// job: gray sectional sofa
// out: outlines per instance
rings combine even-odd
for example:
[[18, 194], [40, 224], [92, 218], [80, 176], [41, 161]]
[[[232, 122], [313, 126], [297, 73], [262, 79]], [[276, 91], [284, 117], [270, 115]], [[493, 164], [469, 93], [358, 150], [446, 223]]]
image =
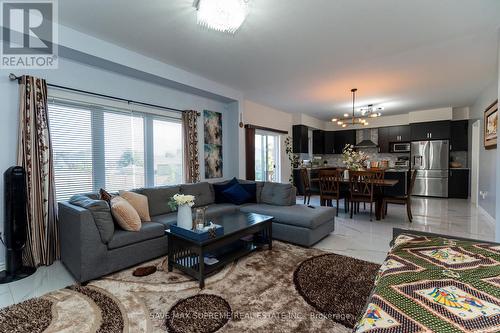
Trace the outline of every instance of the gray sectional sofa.
[[[310, 207], [296, 204], [296, 188], [287, 184], [264, 182], [256, 182], [256, 202], [237, 205], [226, 203], [216, 203], [214, 186], [206, 182], [201, 183], [138, 189], [134, 191], [148, 197], [149, 208], [152, 222], [143, 222], [140, 232], [131, 232], [122, 230], [108, 222], [111, 217], [108, 206], [101, 201], [96, 193], [82, 195], [70, 202], [59, 202], [59, 227], [61, 247], [61, 259], [77, 281], [84, 282], [167, 254], [167, 238], [164, 231], [172, 224], [176, 222], [176, 213], [171, 210], [167, 203], [175, 193], [191, 194], [196, 197], [195, 207], [206, 206], [207, 217], [237, 211], [258, 213], [273, 216], [273, 238], [308, 247], [319, 241], [334, 230], [334, 221], [335, 209], [328, 207]], [[239, 183], [251, 183], [241, 179]]]

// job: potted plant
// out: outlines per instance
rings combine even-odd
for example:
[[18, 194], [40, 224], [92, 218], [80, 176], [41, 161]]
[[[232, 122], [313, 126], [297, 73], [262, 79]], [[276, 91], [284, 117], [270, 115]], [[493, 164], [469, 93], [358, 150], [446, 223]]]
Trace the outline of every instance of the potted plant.
[[288, 136], [287, 136], [285, 140], [285, 151], [287, 155], [290, 165], [292, 171], [290, 176], [289, 181], [292, 185], [294, 183], [293, 174], [293, 169], [298, 168], [299, 166], [299, 157], [295, 154], [293, 152], [292, 141], [292, 137]]
[[195, 197], [192, 195], [175, 194], [169, 202], [169, 205], [172, 210], [177, 210], [177, 226], [186, 229], [191, 230], [193, 225], [192, 222], [192, 214], [191, 207], [194, 205]]

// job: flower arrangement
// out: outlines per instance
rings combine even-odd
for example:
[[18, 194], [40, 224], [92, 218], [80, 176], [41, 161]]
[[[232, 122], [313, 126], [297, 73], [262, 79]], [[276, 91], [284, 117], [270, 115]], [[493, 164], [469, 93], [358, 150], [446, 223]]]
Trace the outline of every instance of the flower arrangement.
[[351, 170], [355, 170], [355, 171], [364, 169], [365, 164], [368, 159], [368, 156], [363, 152], [359, 152], [354, 150], [354, 146], [352, 145], [346, 145], [346, 146], [343, 151], [342, 158], [343, 162], [348, 169]]
[[183, 206], [186, 205], [190, 207], [194, 206], [195, 196], [191, 195], [175, 194], [170, 200], [168, 204], [169, 204], [169, 206], [172, 210], [176, 210], [179, 206]]

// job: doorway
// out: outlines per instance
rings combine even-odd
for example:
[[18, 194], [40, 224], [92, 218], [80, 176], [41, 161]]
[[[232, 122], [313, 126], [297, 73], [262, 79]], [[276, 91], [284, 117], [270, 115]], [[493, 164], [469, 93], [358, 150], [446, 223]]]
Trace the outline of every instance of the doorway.
[[474, 206], [478, 208], [479, 184], [479, 166], [480, 142], [480, 120], [476, 120], [472, 125], [472, 132], [471, 155], [471, 201]]
[[280, 172], [281, 168], [280, 161], [280, 135], [263, 131], [257, 130], [255, 134], [255, 180], [262, 181], [279, 182], [281, 178]]

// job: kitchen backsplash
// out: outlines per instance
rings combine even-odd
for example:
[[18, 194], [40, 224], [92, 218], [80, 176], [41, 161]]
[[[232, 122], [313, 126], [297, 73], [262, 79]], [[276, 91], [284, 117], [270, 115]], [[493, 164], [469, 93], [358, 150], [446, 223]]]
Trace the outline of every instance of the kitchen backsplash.
[[[378, 153], [378, 148], [370, 148], [366, 149], [361, 150], [367, 154], [370, 161], [377, 161], [388, 160], [390, 167], [394, 166], [394, 162], [398, 160], [398, 157], [408, 157], [409, 159], [409, 154], [402, 153], [398, 154], [388, 153]], [[326, 160], [328, 165], [339, 166], [343, 166], [342, 158], [342, 154], [327, 154], [325, 155], [313, 155], [316, 157], [321, 157], [323, 161]]]

